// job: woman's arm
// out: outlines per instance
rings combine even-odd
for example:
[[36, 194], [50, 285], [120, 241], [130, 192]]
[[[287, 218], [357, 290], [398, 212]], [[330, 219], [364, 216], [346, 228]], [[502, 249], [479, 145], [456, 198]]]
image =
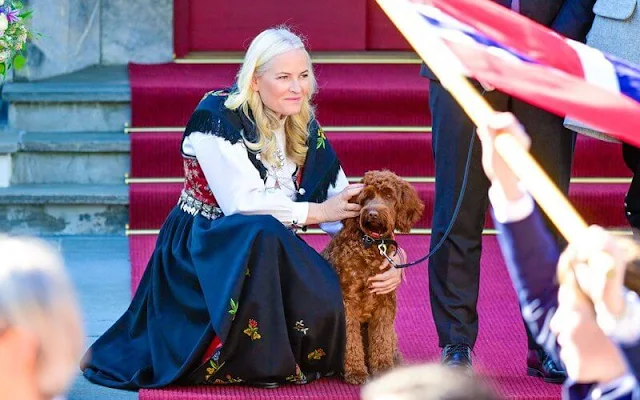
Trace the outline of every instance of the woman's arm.
[[220, 207], [225, 215], [241, 214], [250, 215], [271, 215], [286, 225], [306, 223], [309, 211], [309, 202], [295, 202], [279, 191], [267, 191], [258, 171], [249, 160], [246, 149], [241, 142], [233, 144], [222, 137], [193, 131], [188, 137], [190, 145], [203, 171], [209, 185]]

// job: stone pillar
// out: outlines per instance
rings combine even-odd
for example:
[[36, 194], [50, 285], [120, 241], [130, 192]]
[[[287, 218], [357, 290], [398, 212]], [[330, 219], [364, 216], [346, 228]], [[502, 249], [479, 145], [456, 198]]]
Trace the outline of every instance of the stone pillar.
[[102, 0], [101, 39], [101, 61], [103, 65], [118, 64], [125, 64], [129, 62], [150, 63], [161, 63], [171, 61], [173, 57], [173, 0]]
[[23, 70], [15, 72], [15, 80], [37, 80], [76, 71], [100, 63], [100, 0], [27, 0], [24, 5], [34, 11], [30, 25], [30, 29], [43, 35], [34, 40], [28, 47], [27, 54], [27, 65]]
[[173, 56], [173, 0], [26, 0], [25, 5], [34, 12], [30, 25], [30, 29], [43, 35], [27, 45], [27, 66], [22, 70], [15, 73], [14, 80], [37, 80], [81, 70], [89, 66], [123, 64], [130, 62], [158, 63], [171, 61]]

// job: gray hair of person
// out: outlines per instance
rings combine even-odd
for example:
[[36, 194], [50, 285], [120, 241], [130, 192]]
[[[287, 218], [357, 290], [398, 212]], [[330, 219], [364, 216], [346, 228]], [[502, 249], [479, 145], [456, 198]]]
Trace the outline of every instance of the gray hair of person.
[[49, 396], [54, 396], [64, 393], [70, 385], [78, 369], [78, 364], [84, 348], [84, 333], [75, 293], [65, 270], [61, 256], [53, 247], [38, 239], [21, 237], [0, 236], [0, 329], [16, 328], [27, 332], [35, 338], [39, 347], [36, 362], [37, 385], [40, 393]]
[[500, 398], [476, 379], [454, 368], [450, 368], [435, 364], [426, 364], [397, 368], [366, 384], [361, 393], [361, 400], [497, 400]]

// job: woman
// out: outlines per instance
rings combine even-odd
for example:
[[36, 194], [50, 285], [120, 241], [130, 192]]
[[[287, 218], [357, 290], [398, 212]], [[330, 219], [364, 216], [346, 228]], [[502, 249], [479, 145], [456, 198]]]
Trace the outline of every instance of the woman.
[[[271, 387], [284, 383], [304, 383], [342, 371], [345, 335], [344, 314], [339, 282], [332, 268], [319, 254], [292, 232], [295, 228], [318, 223], [329, 233], [338, 231], [342, 219], [357, 216], [360, 207], [347, 201], [361, 191], [361, 185], [349, 185], [335, 154], [314, 118], [310, 101], [316, 87], [310, 59], [300, 39], [286, 29], [268, 29], [256, 37], [250, 45], [233, 90], [207, 93], [186, 126], [181, 150], [184, 157], [185, 185], [179, 201], [162, 227], [155, 250], [129, 309], [90, 349], [83, 367], [85, 376], [93, 382], [112, 387], [130, 389], [159, 387], [171, 384], [215, 384], [242, 383]], [[400, 280], [400, 272], [395, 270], [379, 278], [375, 291], [394, 290]]]
[[80, 314], [72, 287], [64, 270], [60, 256], [46, 244], [34, 239], [0, 237], [0, 332], [0, 399], [42, 400], [56, 398], [67, 391], [76, 374], [78, 361], [84, 348], [84, 336]]

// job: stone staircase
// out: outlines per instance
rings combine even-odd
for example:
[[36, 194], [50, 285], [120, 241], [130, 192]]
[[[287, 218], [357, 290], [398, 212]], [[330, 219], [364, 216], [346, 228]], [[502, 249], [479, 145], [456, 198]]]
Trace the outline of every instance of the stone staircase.
[[78, 234], [124, 234], [128, 216], [128, 192], [124, 178], [129, 169], [129, 137], [124, 132], [124, 126], [130, 119], [130, 93], [127, 66], [95, 66], [70, 74], [35, 82], [15, 82], [5, 84], [2, 92], [3, 100], [9, 104], [7, 125], [0, 135], [0, 232], [55, 235]]

